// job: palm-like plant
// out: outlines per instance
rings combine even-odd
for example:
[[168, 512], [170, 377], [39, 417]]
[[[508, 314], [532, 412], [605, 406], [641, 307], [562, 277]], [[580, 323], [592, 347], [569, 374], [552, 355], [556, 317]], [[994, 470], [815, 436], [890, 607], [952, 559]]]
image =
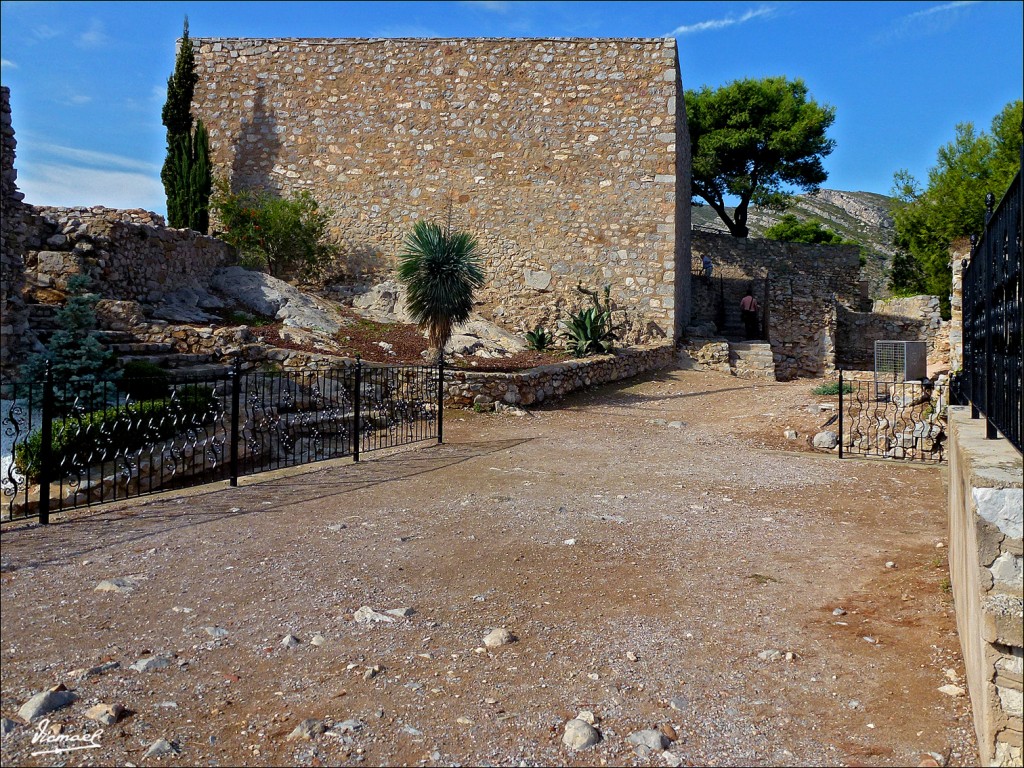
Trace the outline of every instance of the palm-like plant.
[[436, 350], [437, 361], [442, 360], [444, 348], [451, 336], [453, 327], [469, 319], [475, 290], [483, 286], [485, 279], [480, 257], [478, 240], [471, 234], [420, 220], [416, 222], [411, 233], [405, 239], [403, 252], [399, 256], [398, 277], [407, 287], [406, 305], [410, 315], [420, 328], [427, 332], [430, 347]]

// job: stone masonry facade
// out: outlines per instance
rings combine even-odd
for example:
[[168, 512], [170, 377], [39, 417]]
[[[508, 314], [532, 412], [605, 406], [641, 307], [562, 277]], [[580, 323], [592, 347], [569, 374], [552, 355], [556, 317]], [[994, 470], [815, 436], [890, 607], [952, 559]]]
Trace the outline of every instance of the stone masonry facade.
[[542, 324], [552, 328], [566, 313], [590, 304], [577, 285], [594, 290], [610, 284], [612, 300], [629, 314], [626, 343], [676, 338], [689, 318], [689, 143], [674, 39], [194, 39], [199, 77], [192, 111], [208, 126], [216, 172], [237, 188], [260, 186], [285, 194], [305, 189], [332, 212], [332, 233], [343, 244], [343, 255], [334, 266], [336, 277], [354, 279], [392, 271], [404, 238], [418, 218], [452, 224], [475, 234], [481, 243], [488, 278], [477, 309], [514, 333]]

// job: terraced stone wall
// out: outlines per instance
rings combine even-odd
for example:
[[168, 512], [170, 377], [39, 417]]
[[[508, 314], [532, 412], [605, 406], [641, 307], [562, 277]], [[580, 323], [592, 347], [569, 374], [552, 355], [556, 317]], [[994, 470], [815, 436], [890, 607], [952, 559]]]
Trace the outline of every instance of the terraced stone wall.
[[674, 39], [194, 39], [199, 79], [192, 110], [209, 128], [216, 171], [235, 187], [262, 186], [285, 193], [306, 189], [332, 211], [332, 230], [345, 249], [335, 268], [337, 277], [355, 279], [392, 270], [403, 239], [417, 219], [446, 220], [479, 236], [489, 275], [478, 310], [511, 330], [521, 332], [541, 323], [552, 328], [567, 312], [590, 304], [577, 285], [596, 290], [609, 283], [613, 301], [629, 312], [625, 342], [675, 337], [689, 318], [689, 143]]

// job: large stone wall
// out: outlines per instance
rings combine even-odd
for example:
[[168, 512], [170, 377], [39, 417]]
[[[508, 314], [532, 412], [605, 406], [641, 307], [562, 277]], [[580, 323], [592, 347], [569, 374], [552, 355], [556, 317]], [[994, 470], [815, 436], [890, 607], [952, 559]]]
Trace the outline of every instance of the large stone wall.
[[710, 285], [694, 277], [692, 324], [697, 325], [715, 324], [720, 334], [740, 338], [743, 329], [738, 304], [749, 287], [764, 311], [768, 337], [775, 360], [776, 377], [783, 381], [799, 376], [823, 376], [834, 370], [837, 339], [837, 302], [859, 307], [864, 292], [858, 278], [859, 252], [855, 246], [808, 245], [729, 236], [696, 231], [692, 235], [692, 272], [700, 275], [701, 256], [708, 253], [715, 267]]
[[480, 296], [482, 313], [520, 333], [539, 323], [552, 327], [568, 311], [589, 303], [576, 289], [578, 282], [593, 290], [610, 283], [614, 302], [631, 313], [626, 342], [677, 336], [689, 318], [689, 143], [674, 39], [194, 39], [199, 77], [193, 108], [209, 129], [216, 172], [231, 179], [233, 187], [262, 186], [285, 193], [306, 189], [331, 210], [333, 231], [345, 250], [336, 272], [354, 277], [392, 270], [403, 240], [417, 218], [445, 221], [450, 206], [453, 224], [479, 236], [489, 279]]
[[985, 440], [985, 421], [971, 419], [969, 407], [950, 407], [949, 412], [950, 439], [949, 496], [949, 564], [958, 630], [964, 659], [982, 765], [1017, 766], [1022, 765], [1022, 724], [1024, 701], [1024, 589], [1022, 535], [1022, 456], [1006, 439]]
[[22, 350], [28, 347], [30, 331], [21, 292], [24, 281], [24, 267], [23, 256], [27, 225], [27, 209], [16, 183], [17, 173], [15, 168], [16, 142], [11, 116], [10, 93], [8, 87], [0, 86], [0, 136], [3, 140], [0, 155], [0, 243], [0, 378], [4, 377], [18, 360]]

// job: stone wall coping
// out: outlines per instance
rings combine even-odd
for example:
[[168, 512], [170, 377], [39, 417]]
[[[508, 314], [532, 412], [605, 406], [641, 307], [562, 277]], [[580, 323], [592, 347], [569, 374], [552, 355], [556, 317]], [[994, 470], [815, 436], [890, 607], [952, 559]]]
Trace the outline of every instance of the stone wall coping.
[[677, 41], [671, 37], [484, 37], [391, 37], [337, 38], [289, 37], [192, 37], [193, 45], [208, 43], [243, 43], [249, 46], [257, 46], [262, 43], [301, 43], [314, 45], [325, 44], [336, 45], [341, 44], [348, 45], [375, 44], [393, 42], [429, 44], [441, 42], [456, 42], [469, 44], [488, 43], [504, 43], [521, 42], [525, 44], [540, 42], [565, 42], [586, 44], [601, 43], [605, 44], [628, 43], [657, 44], [674, 47]]
[[[970, 406], [950, 406], [948, 410], [948, 421], [951, 432], [955, 432], [969, 466], [969, 479], [974, 489], [1021, 489], [1024, 482], [1024, 458], [1006, 439], [985, 440], [985, 419], [970, 419]], [[1018, 517], [1024, 516], [1024, 512], [1018, 510]]]

